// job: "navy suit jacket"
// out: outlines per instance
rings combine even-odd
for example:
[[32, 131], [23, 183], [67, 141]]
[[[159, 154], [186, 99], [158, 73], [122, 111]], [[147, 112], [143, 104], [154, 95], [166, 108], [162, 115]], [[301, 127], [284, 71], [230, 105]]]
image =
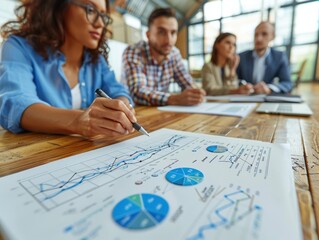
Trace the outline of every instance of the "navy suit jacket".
[[[278, 87], [282, 93], [286, 93], [290, 92], [292, 88], [292, 84], [290, 74], [290, 70], [288, 60], [286, 54], [282, 52], [275, 50], [271, 48], [268, 56], [266, 57], [265, 62], [266, 65], [264, 78], [263, 81], [267, 84], [272, 84]], [[240, 56], [240, 62], [237, 71], [238, 78], [245, 80], [250, 83], [255, 84], [253, 80], [253, 70], [254, 64], [253, 51], [249, 50], [239, 54]], [[274, 84], [274, 78], [279, 77], [279, 82]]]

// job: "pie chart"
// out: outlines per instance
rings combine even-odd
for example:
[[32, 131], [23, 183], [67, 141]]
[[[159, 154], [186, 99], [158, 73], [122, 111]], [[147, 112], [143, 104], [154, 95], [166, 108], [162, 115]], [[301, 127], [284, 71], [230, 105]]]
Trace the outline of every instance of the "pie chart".
[[152, 194], [141, 193], [143, 194], [135, 194], [123, 199], [117, 203], [112, 212], [112, 216], [115, 222], [122, 227], [127, 229], [136, 230], [141, 230], [154, 227], [163, 221], [167, 215], [169, 210], [169, 206], [166, 200], [159, 196]]
[[192, 168], [177, 168], [170, 171], [166, 174], [166, 180], [173, 184], [183, 186], [190, 186], [195, 185], [199, 183], [203, 180], [204, 176], [202, 172], [196, 169]]
[[228, 151], [227, 147], [216, 145], [212, 145], [210, 146], [209, 146], [205, 149], [208, 151], [214, 153], [223, 153]]

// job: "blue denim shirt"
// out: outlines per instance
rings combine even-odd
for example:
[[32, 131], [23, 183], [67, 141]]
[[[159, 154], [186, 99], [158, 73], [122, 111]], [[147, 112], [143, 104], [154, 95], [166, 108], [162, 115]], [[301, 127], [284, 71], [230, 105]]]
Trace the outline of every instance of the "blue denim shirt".
[[[2, 127], [15, 133], [22, 132], [23, 130], [20, 125], [21, 115], [31, 104], [40, 103], [59, 108], [72, 109], [72, 101], [71, 90], [62, 68], [65, 61], [65, 57], [62, 52], [49, 53], [48, 59], [46, 60], [34, 50], [32, 46], [23, 38], [16, 36], [10, 36], [4, 43], [1, 50], [0, 61], [0, 123]], [[127, 90], [123, 85], [116, 81], [114, 73], [109, 67], [104, 58], [100, 56], [97, 62], [93, 64], [90, 60], [90, 53], [85, 51], [83, 63], [79, 71], [79, 82], [82, 101], [81, 106], [82, 109], [88, 108], [95, 98], [95, 90], [100, 87], [112, 98], [123, 96], [132, 101]]]

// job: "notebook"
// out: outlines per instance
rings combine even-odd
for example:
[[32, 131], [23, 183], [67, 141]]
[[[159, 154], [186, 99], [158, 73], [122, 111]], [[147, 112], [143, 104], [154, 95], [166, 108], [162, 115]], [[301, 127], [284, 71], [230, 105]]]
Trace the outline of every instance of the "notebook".
[[312, 115], [312, 112], [308, 105], [304, 103], [298, 103], [300, 104], [294, 103], [262, 103], [256, 110], [256, 112], [261, 113], [281, 114], [286, 115], [308, 116]]
[[265, 102], [286, 102], [295, 103], [299, 103], [303, 102], [303, 99], [298, 95], [285, 94], [277, 93], [272, 93], [265, 96]]

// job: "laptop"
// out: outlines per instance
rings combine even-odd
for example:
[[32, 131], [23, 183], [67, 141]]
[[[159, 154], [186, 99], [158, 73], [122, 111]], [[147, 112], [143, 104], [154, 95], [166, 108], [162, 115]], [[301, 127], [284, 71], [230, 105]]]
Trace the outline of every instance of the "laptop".
[[261, 113], [281, 114], [286, 115], [308, 116], [309, 116], [313, 114], [313, 113], [306, 103], [302, 103], [262, 103], [256, 110], [256, 112]]

